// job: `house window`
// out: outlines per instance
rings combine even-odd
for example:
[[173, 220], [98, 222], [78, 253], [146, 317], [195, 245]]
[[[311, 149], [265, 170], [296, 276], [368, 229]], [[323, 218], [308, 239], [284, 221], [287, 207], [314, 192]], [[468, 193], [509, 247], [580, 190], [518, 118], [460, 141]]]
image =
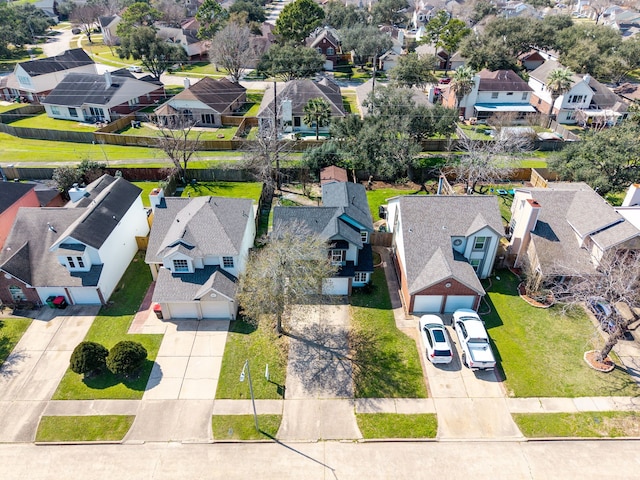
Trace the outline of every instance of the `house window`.
[[50, 108], [52, 115], [58, 115], [60, 114], [59, 109], [57, 106], [51, 106]]
[[19, 286], [11, 285], [13, 286], [9, 286], [9, 291], [13, 301], [18, 302], [25, 300], [26, 298], [23, 291], [22, 290]]
[[524, 101], [527, 100], [528, 96], [528, 92], [523, 92], [522, 94], [522, 98], [520, 98]]
[[20, 84], [22, 85], [26, 85], [30, 86], [31, 84], [31, 80], [29, 76], [25, 76], [19, 75], [18, 78]]
[[174, 272], [189, 272], [188, 261], [184, 259], [176, 259], [174, 260], [173, 261], [173, 266]]
[[233, 257], [228, 256], [224, 256], [226, 257], [223, 257], [223, 267], [226, 268], [234, 268], [234, 261]]
[[346, 255], [346, 251], [344, 250], [330, 250], [330, 254], [331, 262], [334, 264], [340, 264], [345, 261], [344, 260]]
[[128, 101], [128, 105], [130, 106], [134, 106], [140, 103], [139, 101], [139, 97], [134, 97], [136, 98], [133, 98]]
[[480, 264], [480, 259], [471, 259], [469, 262], [470, 264], [473, 268], [476, 273], [478, 272]]
[[75, 263], [73, 257], [67, 257], [68, 266], [71, 268], [75, 268]]
[[316, 47], [316, 51], [321, 54], [323, 53], [321, 47]]
[[102, 108], [94, 107], [90, 107], [90, 109], [89, 109], [92, 116], [97, 117], [104, 117], [104, 112]]
[[514, 93], [512, 92], [507, 92], [506, 95], [509, 96], [513, 96]]
[[215, 124], [215, 115], [211, 114], [202, 114], [202, 122], [205, 124]]
[[366, 283], [368, 280], [368, 273], [366, 272], [355, 272], [354, 278], [354, 282], [361, 283]]
[[294, 122], [294, 127], [300, 127], [301, 125], [301, 118], [299, 117], [295, 117], [293, 118]]
[[566, 120], [571, 120], [575, 119], [576, 115], [576, 111], [567, 111], [566, 114]]
[[585, 96], [583, 95], [571, 95], [569, 98], [569, 103], [582, 103], [585, 98]]
[[72, 107], [69, 107], [68, 109], [70, 117], [78, 117], [77, 109]]
[[330, 56], [335, 54], [335, 52], [334, 48], [330, 47], [328, 47], [326, 51], [326, 54]]
[[474, 243], [473, 249], [476, 250], [483, 250], [485, 247], [487, 237], [476, 237]]
[[496, 99], [498, 98], [499, 92], [493, 92], [491, 93], [491, 97], [492, 99]]
[[361, 231], [361, 239], [363, 243], [368, 243], [368, 232], [366, 231]]
[[84, 268], [84, 262], [82, 258], [83, 257], [76, 257], [77, 263], [79, 268]]

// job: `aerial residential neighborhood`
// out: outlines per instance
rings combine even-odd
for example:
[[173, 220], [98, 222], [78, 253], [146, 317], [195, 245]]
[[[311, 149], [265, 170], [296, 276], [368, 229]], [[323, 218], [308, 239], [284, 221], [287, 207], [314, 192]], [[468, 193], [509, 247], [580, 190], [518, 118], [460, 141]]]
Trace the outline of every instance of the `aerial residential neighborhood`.
[[0, 451], [6, 479], [380, 478], [485, 477], [512, 479], [636, 477], [640, 414], [640, 3], [603, 0], [560, 1], [294, 0], [9, 1], [0, 1]]

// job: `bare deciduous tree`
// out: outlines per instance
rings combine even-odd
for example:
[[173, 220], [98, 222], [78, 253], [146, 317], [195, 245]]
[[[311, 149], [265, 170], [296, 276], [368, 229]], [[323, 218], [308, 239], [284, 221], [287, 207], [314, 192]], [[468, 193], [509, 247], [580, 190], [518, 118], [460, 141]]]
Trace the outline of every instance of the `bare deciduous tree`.
[[467, 192], [475, 191], [482, 193], [484, 184], [494, 184], [508, 179], [513, 169], [517, 167], [518, 161], [518, 155], [531, 149], [532, 144], [530, 135], [513, 132], [505, 127], [495, 129], [494, 140], [480, 141], [472, 140], [467, 137], [462, 138], [458, 144], [458, 148], [466, 153], [458, 156], [451, 157], [446, 166], [451, 171], [455, 174], [456, 181], [465, 184]]
[[256, 59], [254, 51], [250, 47], [250, 30], [248, 26], [244, 25], [240, 25], [234, 22], [229, 22], [226, 26], [215, 35], [211, 43], [211, 47], [209, 51], [209, 57], [212, 63], [217, 66], [221, 66], [229, 72], [230, 80], [236, 83], [239, 82], [245, 68], [247, 68], [251, 61]]
[[174, 165], [175, 169], [180, 172], [180, 177], [184, 183], [185, 177], [188, 164], [195, 152], [201, 149], [202, 145], [200, 138], [202, 132], [194, 129], [198, 123], [191, 116], [183, 114], [177, 114], [169, 117], [154, 117], [153, 122], [158, 130], [158, 147], [167, 155]]
[[595, 301], [604, 301], [613, 307], [611, 314], [606, 320], [609, 333], [607, 340], [598, 353], [597, 360], [601, 361], [606, 358], [612, 349], [623, 336], [629, 324], [634, 319], [623, 315], [620, 308], [615, 308], [616, 304], [625, 304], [632, 309], [640, 307], [640, 255], [634, 251], [620, 251], [607, 254], [600, 261], [596, 273], [591, 275], [583, 274], [572, 276], [570, 281], [559, 283], [548, 283], [547, 285], [558, 299], [567, 307], [584, 306]]
[[327, 242], [312, 232], [305, 226], [297, 222], [286, 225], [275, 225], [273, 231], [264, 247], [250, 254], [244, 273], [239, 278], [237, 301], [246, 315], [255, 323], [266, 314], [276, 319], [276, 330], [279, 334], [283, 332], [282, 320], [286, 309], [291, 305], [325, 302], [329, 299], [322, 295], [322, 280], [333, 276], [336, 271], [327, 254]]
[[102, 9], [99, 5], [86, 3], [81, 5], [79, 4], [75, 5], [70, 16], [73, 23], [78, 25], [84, 34], [85, 33], [89, 42], [93, 43], [91, 36], [94, 27], [95, 27], [98, 17], [101, 13]]

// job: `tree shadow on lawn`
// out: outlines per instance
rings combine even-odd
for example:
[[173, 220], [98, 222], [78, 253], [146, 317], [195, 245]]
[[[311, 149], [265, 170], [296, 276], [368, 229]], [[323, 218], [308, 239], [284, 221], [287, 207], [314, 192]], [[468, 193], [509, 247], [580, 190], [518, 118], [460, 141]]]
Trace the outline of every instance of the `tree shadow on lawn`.
[[101, 374], [94, 376], [82, 378], [82, 381], [88, 388], [96, 390], [103, 390], [121, 384], [131, 390], [138, 391], [144, 391], [146, 387], [155, 362], [147, 359], [144, 363], [142, 367], [137, 373], [130, 377], [126, 377], [114, 374], [108, 370]]

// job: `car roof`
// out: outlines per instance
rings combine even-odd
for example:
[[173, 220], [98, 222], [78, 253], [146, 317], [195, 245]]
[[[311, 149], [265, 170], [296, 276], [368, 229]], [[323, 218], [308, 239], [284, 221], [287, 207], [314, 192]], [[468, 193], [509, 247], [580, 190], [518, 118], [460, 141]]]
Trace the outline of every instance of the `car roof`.
[[463, 321], [466, 330], [469, 337], [480, 338], [486, 338], [487, 336], [486, 330], [482, 321], [476, 318], [468, 317], [463, 317], [459, 319]]
[[424, 315], [421, 317], [419, 322], [420, 328], [422, 328], [426, 325], [432, 325], [434, 324], [439, 326], [444, 327], [444, 323], [440, 317], [436, 315], [428, 314], [430, 315]]

